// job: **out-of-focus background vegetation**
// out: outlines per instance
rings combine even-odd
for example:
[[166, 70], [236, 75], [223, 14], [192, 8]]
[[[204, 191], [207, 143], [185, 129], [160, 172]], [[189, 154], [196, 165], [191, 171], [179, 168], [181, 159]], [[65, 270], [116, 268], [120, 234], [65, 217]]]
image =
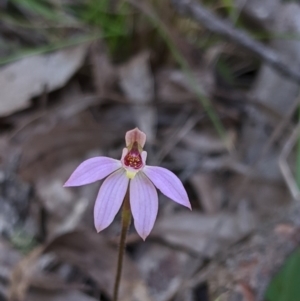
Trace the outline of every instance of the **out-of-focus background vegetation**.
[[100, 182], [71, 190], [62, 187], [71, 172], [82, 160], [99, 155], [120, 158], [126, 131], [137, 126], [147, 134], [148, 164], [167, 167], [179, 176], [187, 189], [193, 209], [190, 213], [161, 195], [158, 219], [151, 235], [143, 242], [132, 227], [129, 232], [120, 296], [120, 300], [166, 301], [231, 300], [299, 301], [299, 224], [300, 143], [298, 138], [300, 65], [300, 5], [298, 1], [262, 0], [164, 0], [0, 0], [0, 301], [78, 301], [111, 300], [120, 230], [120, 217], [106, 230], [97, 235], [93, 225], [93, 206]]

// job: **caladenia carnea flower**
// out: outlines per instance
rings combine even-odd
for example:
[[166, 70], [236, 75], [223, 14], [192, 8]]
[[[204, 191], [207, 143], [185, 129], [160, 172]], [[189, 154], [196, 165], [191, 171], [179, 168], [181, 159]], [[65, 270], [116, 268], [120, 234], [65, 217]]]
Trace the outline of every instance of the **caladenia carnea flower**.
[[135, 227], [138, 233], [144, 240], [148, 236], [152, 229], [157, 216], [158, 208], [158, 196], [155, 187], [172, 200], [191, 209], [191, 206], [186, 192], [181, 182], [175, 174], [165, 168], [146, 165], [147, 152], [143, 150], [146, 140], [146, 135], [137, 128], [127, 132], [125, 138], [126, 146], [123, 150], [121, 160], [117, 160], [106, 157], [97, 157], [89, 159], [80, 164], [67, 181], [64, 186], [79, 186], [91, 183], [106, 178], [99, 191], [94, 208], [94, 218], [95, 226], [98, 232], [104, 229], [110, 225], [118, 212], [123, 202], [127, 189], [129, 190], [129, 194], [130, 206], [134, 220]]

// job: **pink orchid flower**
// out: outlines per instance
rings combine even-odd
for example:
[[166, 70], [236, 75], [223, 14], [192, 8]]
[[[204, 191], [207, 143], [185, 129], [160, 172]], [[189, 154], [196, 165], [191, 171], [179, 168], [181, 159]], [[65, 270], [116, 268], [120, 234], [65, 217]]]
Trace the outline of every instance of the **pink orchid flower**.
[[143, 150], [146, 140], [146, 135], [137, 128], [127, 132], [125, 138], [126, 146], [123, 150], [121, 161], [106, 157], [97, 157], [89, 159], [80, 164], [64, 185], [64, 187], [79, 186], [92, 183], [107, 177], [100, 188], [96, 201], [94, 209], [94, 221], [96, 229], [99, 232], [110, 225], [118, 212], [122, 204], [129, 186], [129, 193], [130, 205], [134, 220], [134, 224], [138, 233], [144, 240], [148, 236], [152, 229], [157, 216], [158, 208], [158, 196], [155, 187], [172, 200], [191, 209], [191, 206], [186, 192], [181, 182], [175, 174], [165, 168], [146, 165], [147, 152]]

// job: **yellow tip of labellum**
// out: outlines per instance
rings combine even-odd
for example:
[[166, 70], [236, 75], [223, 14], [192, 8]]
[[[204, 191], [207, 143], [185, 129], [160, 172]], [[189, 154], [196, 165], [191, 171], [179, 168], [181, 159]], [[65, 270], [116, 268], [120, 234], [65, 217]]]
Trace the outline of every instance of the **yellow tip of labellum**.
[[135, 176], [137, 172], [132, 171], [128, 171], [127, 169], [126, 174], [126, 176], [130, 179], [132, 180]]

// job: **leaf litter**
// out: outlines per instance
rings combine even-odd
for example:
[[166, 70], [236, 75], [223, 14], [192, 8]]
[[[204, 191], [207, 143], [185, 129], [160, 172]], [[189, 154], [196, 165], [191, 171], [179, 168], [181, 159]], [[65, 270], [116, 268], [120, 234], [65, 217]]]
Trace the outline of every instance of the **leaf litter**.
[[[183, 300], [208, 300], [209, 290], [215, 296], [214, 284], [206, 277], [205, 268], [218, 261], [228, 250], [254, 237], [257, 229], [289, 203], [290, 196], [282, 180], [273, 178], [252, 168], [253, 158], [257, 157], [260, 150], [255, 148], [256, 142], [263, 143], [274, 123], [264, 112], [254, 119], [250, 102], [218, 92], [225, 88], [231, 92], [240, 92], [236, 86], [229, 85], [212, 63], [213, 60], [230, 52], [223, 43], [199, 50], [196, 45], [185, 40], [181, 31], [187, 26], [194, 30], [193, 25], [174, 27], [176, 43], [188, 53], [195, 82], [203, 94], [212, 102], [213, 108], [226, 128], [226, 140], [232, 147], [229, 153], [191, 88], [186, 71], [178, 68], [159, 37], [152, 39], [153, 28], [133, 10], [133, 15], [142, 26], [131, 34], [136, 35], [130, 42], [136, 47], [134, 51], [112, 58], [107, 46], [113, 44], [113, 40], [101, 39], [96, 42], [24, 58], [0, 67], [0, 241], [0, 299], [11, 301], [69, 301], [111, 300], [116, 264], [120, 216], [101, 234], [96, 234], [92, 220], [93, 201], [99, 188], [99, 183], [71, 190], [61, 187], [70, 173], [83, 159], [101, 155], [119, 159], [122, 151], [124, 132], [138, 125], [149, 136], [148, 156], [151, 164], [159, 163], [173, 171], [183, 180], [192, 204], [193, 212], [186, 212], [160, 195], [159, 217], [153, 232], [145, 243], [140, 241], [132, 226], [129, 232], [120, 297], [121, 301], [140, 300], [176, 301]], [[231, 54], [232, 60], [243, 65], [245, 59], [236, 48]], [[279, 137], [271, 152], [275, 157], [283, 142]], [[251, 180], [241, 195], [238, 190], [245, 178]], [[10, 35], [23, 36], [28, 41], [27, 30], [18, 32], [10, 31]], [[274, 170], [273, 161], [264, 160], [264, 169]], [[165, 6], [155, 6], [154, 1], [148, 1], [156, 10], [167, 10]], [[78, 21], [76, 30], [85, 30]], [[77, 7], [82, 7], [83, 1], [76, 1]], [[263, 139], [255, 134], [263, 130]], [[201, 280], [192, 282], [196, 274]], [[41, 36], [48, 35], [48, 31], [43, 31]], [[29, 14], [23, 8], [21, 14]], [[252, 290], [245, 284], [246, 291]], [[120, 52], [124, 50], [120, 42]]]

